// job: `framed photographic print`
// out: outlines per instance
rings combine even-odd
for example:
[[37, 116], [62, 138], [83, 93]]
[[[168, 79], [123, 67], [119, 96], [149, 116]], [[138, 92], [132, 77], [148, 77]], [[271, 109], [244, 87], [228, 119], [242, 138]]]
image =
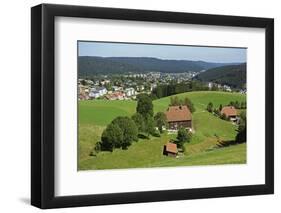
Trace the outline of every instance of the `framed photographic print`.
[[31, 8], [31, 28], [32, 50], [31, 77], [32, 87], [31, 194], [31, 204], [41, 208], [51, 208], [129, 203], [268, 194], [274, 193], [274, 20], [269, 18], [246, 17], [108, 8], [43, 4]]

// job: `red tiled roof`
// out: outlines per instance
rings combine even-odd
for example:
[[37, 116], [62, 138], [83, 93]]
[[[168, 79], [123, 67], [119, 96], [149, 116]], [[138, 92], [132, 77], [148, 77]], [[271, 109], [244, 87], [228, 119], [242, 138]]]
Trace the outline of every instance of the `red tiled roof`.
[[170, 106], [166, 112], [167, 121], [169, 122], [182, 121], [192, 120], [192, 116], [190, 111], [187, 106]]
[[176, 153], [178, 152], [177, 147], [177, 145], [173, 143], [168, 142], [166, 145], [166, 151], [169, 152], [177, 154]]
[[221, 114], [225, 114], [227, 117], [230, 116], [237, 116], [237, 111], [234, 106], [226, 106], [222, 108], [221, 113]]

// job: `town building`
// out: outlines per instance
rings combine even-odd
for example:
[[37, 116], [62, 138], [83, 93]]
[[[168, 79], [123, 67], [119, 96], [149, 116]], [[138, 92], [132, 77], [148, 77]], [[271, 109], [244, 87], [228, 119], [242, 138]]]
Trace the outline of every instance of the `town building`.
[[173, 143], [169, 142], [168, 143], [164, 145], [163, 154], [169, 156], [176, 157], [178, 153], [177, 145]]
[[157, 85], [156, 83], [152, 83], [150, 86], [150, 91], [154, 91], [152, 90], [154, 89], [158, 86]]
[[112, 86], [112, 90], [115, 91], [122, 91], [124, 89], [122, 87], [116, 86]]
[[124, 95], [125, 97], [124, 93], [123, 93], [119, 91], [118, 92], [114, 92], [110, 94], [108, 94], [104, 97], [106, 97], [106, 99], [111, 100], [124, 100]]
[[104, 87], [95, 87], [91, 88], [89, 93], [89, 97], [93, 99], [98, 98], [106, 94], [107, 93], [107, 89]]
[[170, 106], [166, 112], [166, 116], [168, 124], [168, 129], [173, 130], [177, 130], [182, 127], [192, 129], [192, 115], [188, 107], [186, 106]]
[[126, 88], [125, 91], [124, 91], [127, 97], [130, 97], [135, 95], [135, 89], [131, 87], [132, 88]]
[[228, 92], [232, 92], [232, 91], [231, 87], [227, 85], [223, 85], [223, 89]]
[[79, 92], [78, 99], [81, 100], [88, 100], [89, 98], [89, 91], [88, 87], [80, 84], [78, 86], [78, 94]]
[[226, 114], [224, 115], [232, 121], [236, 121], [237, 119], [237, 111], [235, 107], [233, 106], [226, 106], [222, 108], [221, 113], [222, 114]]

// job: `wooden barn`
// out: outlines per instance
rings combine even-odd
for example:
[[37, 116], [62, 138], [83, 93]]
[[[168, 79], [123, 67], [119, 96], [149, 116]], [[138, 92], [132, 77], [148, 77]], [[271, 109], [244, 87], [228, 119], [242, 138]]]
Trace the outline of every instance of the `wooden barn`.
[[237, 114], [238, 116], [236, 108], [233, 106], [226, 106], [222, 108], [221, 113], [221, 114], [225, 114], [226, 117], [233, 121], [236, 121], [237, 119]]
[[166, 112], [165, 114], [166, 114], [168, 125], [168, 129], [175, 130], [177, 130], [182, 127], [192, 129], [192, 116], [190, 111], [188, 107], [186, 106], [170, 106]]
[[178, 153], [177, 145], [173, 143], [169, 142], [168, 143], [164, 145], [164, 147], [163, 154], [169, 156], [176, 157]]

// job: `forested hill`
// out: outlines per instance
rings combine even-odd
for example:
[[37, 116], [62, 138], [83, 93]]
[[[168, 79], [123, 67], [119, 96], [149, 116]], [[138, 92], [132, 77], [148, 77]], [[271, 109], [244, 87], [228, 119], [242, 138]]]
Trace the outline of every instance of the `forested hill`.
[[173, 73], [193, 72], [197, 72], [208, 69], [226, 65], [230, 65], [225, 63], [214, 63], [202, 61], [180, 60], [165, 60], [156, 58], [146, 57], [107, 57], [85, 56], [79, 56], [78, 59], [78, 69], [80, 77], [87, 76], [91, 76], [97, 74], [112, 74], [135, 73], [142, 73], [154, 71], [154, 72]]
[[213, 82], [221, 84], [225, 84], [235, 88], [243, 88], [246, 83], [246, 63], [242, 63], [244, 64], [236, 65], [231, 65], [214, 68], [209, 69], [195, 76], [195, 79], [205, 82]]

